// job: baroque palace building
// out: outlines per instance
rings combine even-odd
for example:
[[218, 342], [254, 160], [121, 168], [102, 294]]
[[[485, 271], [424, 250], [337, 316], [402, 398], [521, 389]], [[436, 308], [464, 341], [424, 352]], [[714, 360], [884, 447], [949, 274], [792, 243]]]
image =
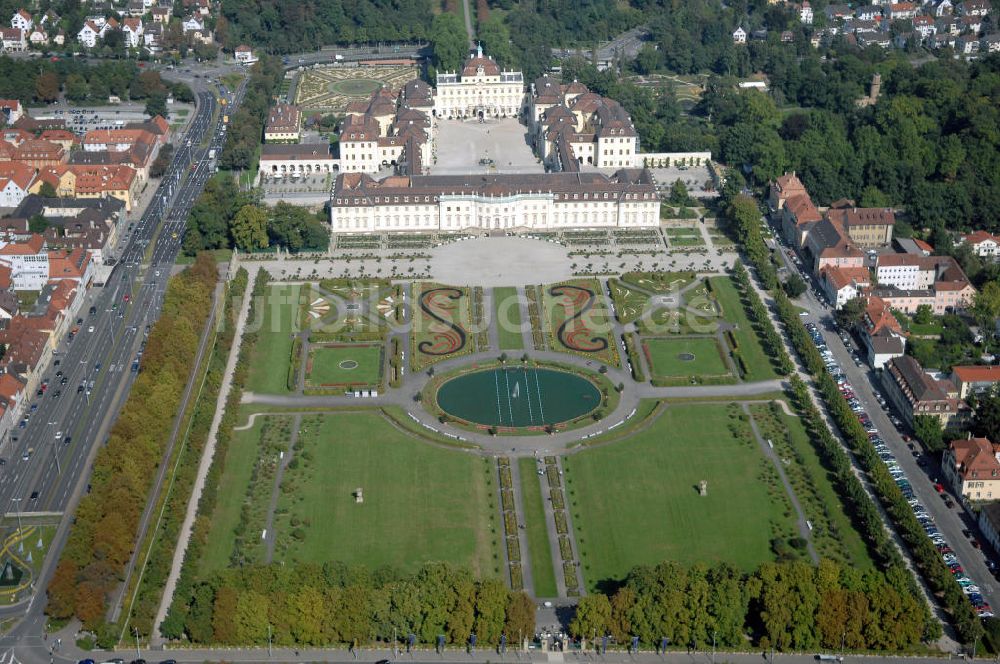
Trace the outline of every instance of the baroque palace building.
[[451, 72], [438, 73], [436, 80], [436, 96], [434, 110], [436, 117], [453, 118], [519, 117], [523, 106], [525, 95], [523, 74], [517, 71], [502, 71], [494, 60], [484, 55], [479, 45], [476, 55], [465, 62], [461, 73]]
[[364, 173], [342, 173], [337, 178], [330, 204], [331, 230], [335, 233], [410, 231], [459, 231], [467, 229], [538, 230], [615, 227], [633, 228], [658, 226], [660, 200], [650, 173], [647, 169], [622, 169], [609, 176], [599, 173], [563, 172], [559, 173], [438, 176], [398, 175], [377, 180]]

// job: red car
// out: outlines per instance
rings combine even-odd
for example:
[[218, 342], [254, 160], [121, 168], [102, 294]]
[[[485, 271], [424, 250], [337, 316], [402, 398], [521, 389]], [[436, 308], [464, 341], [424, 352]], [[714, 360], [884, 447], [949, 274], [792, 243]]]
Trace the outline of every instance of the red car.
[[943, 493], [945, 489], [944, 490], [944, 486], [940, 483], [936, 483], [934, 486], [935, 490], [939, 493]]
[[130, 301], [130, 296], [129, 294], [125, 294], [123, 299], [126, 303]]

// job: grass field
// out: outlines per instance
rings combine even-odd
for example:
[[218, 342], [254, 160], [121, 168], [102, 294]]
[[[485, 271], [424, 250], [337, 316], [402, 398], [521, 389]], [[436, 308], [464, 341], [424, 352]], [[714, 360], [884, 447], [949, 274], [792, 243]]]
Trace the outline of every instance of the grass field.
[[[246, 390], [253, 392], [275, 394], [288, 392], [287, 376], [294, 331], [294, 322], [298, 313], [299, 285], [277, 285], [270, 286], [266, 300], [258, 305], [261, 318], [257, 341], [251, 354]], [[255, 321], [248, 321], [248, 325], [252, 325]]]
[[[277, 541], [275, 561], [302, 561], [320, 563], [334, 559], [375, 569], [386, 564], [408, 572], [428, 561], [445, 561], [471, 568], [477, 575], [496, 576], [500, 574], [498, 509], [491, 460], [430, 446], [397, 429], [376, 411], [307, 417], [303, 422], [298, 448], [284, 476], [275, 522]], [[352, 493], [360, 487], [365, 501], [358, 505]]]
[[520, 329], [521, 323], [520, 308], [518, 304], [517, 291], [515, 287], [498, 287], [493, 289], [494, 319], [494, 325], [498, 325], [500, 350], [520, 350], [524, 347], [522, 334]]
[[733, 332], [738, 344], [738, 352], [742, 356], [749, 373], [742, 378], [747, 381], [757, 381], [773, 379], [777, 377], [770, 358], [764, 351], [747, 315], [738, 292], [729, 277], [714, 277], [710, 280], [715, 295], [726, 320], [737, 327]]
[[534, 596], [539, 597], [556, 597], [557, 588], [544, 512], [544, 506], [539, 479], [537, 475], [537, 462], [532, 458], [520, 458], [518, 462], [521, 480], [522, 497], [525, 513], [523, 517], [526, 527], [526, 533], [534, 586]]
[[704, 244], [700, 231], [696, 228], [680, 227], [678, 228], [667, 228], [664, 230], [669, 242], [672, 246], [699, 246]]
[[245, 495], [257, 460], [258, 443], [264, 426], [265, 418], [257, 416], [251, 429], [234, 432], [228, 448], [218, 488], [219, 499], [211, 516], [211, 527], [204, 548], [199, 567], [201, 573], [205, 574], [228, 567], [233, 549], [236, 529], [239, 523]]
[[[726, 561], [745, 571], [774, 558], [770, 540], [795, 535], [793, 511], [770, 463], [763, 456], [746, 423], [739, 419], [736, 406], [691, 404], [680, 407], [669, 407], [648, 427], [623, 442], [590, 449], [563, 459], [576, 534], [588, 589], [593, 590], [621, 580], [633, 566], [671, 560], [686, 564]], [[699, 496], [699, 481], [708, 481], [707, 496]]]
[[315, 345], [310, 348], [306, 380], [308, 386], [376, 385], [382, 381], [382, 345], [366, 344], [344, 345]]
[[[721, 354], [717, 341], [709, 336], [699, 338], [648, 338], [643, 340], [654, 377], [703, 376], [717, 376], [729, 374], [728, 368]], [[682, 359], [681, 355], [694, 355], [693, 360]]]
[[873, 566], [867, 546], [853, 525], [844, 505], [799, 418], [786, 414], [774, 404], [751, 405], [751, 412], [763, 436], [773, 442], [775, 451], [786, 461], [785, 472], [813, 528], [811, 536], [819, 556], [838, 561], [853, 568], [867, 569]]

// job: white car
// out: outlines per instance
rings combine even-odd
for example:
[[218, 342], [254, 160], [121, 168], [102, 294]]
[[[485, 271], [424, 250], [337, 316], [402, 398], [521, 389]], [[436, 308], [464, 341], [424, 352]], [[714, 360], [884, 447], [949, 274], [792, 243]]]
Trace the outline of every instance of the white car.
[[56, 432], [54, 437], [57, 439], [61, 439], [63, 435], [63, 430], [62, 432], [61, 430]]

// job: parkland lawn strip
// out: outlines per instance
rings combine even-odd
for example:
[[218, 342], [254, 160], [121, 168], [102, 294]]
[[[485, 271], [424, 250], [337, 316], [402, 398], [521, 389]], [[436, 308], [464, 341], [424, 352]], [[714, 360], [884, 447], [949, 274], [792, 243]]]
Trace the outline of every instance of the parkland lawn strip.
[[557, 588], [545, 516], [541, 487], [537, 473], [538, 465], [534, 458], [523, 457], [518, 460], [521, 481], [522, 499], [524, 510], [523, 520], [525, 524], [534, 588], [534, 597], [557, 597]]
[[521, 322], [520, 310], [516, 288], [510, 287], [498, 287], [493, 289], [493, 296], [494, 314], [493, 323], [498, 328], [500, 350], [523, 350], [523, 336], [520, 329]]
[[736, 339], [738, 346], [736, 350], [745, 363], [747, 375], [742, 378], [748, 382], [768, 380], [777, 377], [771, 359], [765, 352], [747, 315], [739, 294], [729, 277], [712, 277], [710, 281], [712, 289], [721, 308], [723, 317], [736, 328], [731, 332]]
[[[673, 559], [684, 565], [724, 561], [746, 571], [775, 558], [771, 545], [773, 539], [787, 540], [797, 535], [792, 508], [770, 462], [764, 457], [737, 405], [687, 405], [667, 408], [655, 420], [626, 440], [593, 448], [564, 457], [568, 504], [572, 506], [574, 529], [589, 590], [619, 581], [636, 565], [650, 565]], [[707, 480], [707, 495], [699, 496], [699, 482]]]
[[[394, 426], [376, 410], [304, 417], [295, 454], [284, 475], [274, 523], [277, 539], [274, 561], [323, 563], [332, 559], [376, 569], [384, 565], [411, 572], [427, 561], [444, 561], [470, 568], [477, 576], [500, 576], [500, 528], [492, 460], [443, 449], [419, 441]], [[355, 500], [356, 489], [362, 489], [363, 503]]]
[[[265, 300], [257, 307], [261, 315], [260, 327], [257, 331], [257, 340], [249, 364], [249, 372], [246, 389], [252, 392], [266, 394], [283, 394], [288, 392], [287, 378], [294, 331], [296, 327], [295, 323], [299, 310], [300, 285], [274, 284], [269, 287]], [[254, 325], [257, 321], [247, 321], [248, 326]]]

